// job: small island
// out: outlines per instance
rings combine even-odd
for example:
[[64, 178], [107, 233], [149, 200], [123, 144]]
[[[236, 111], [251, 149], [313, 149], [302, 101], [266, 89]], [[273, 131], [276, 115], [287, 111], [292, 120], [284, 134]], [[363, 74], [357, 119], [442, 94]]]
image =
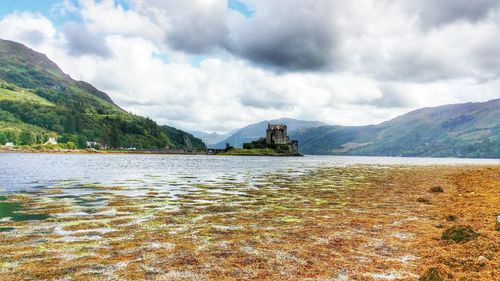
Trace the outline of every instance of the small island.
[[255, 141], [243, 144], [243, 148], [234, 148], [227, 144], [224, 150], [218, 151], [214, 154], [223, 155], [252, 156], [303, 156], [299, 153], [298, 140], [290, 140], [290, 139], [287, 133], [287, 126], [284, 124], [272, 124], [268, 123], [268, 127], [266, 131], [266, 136]]

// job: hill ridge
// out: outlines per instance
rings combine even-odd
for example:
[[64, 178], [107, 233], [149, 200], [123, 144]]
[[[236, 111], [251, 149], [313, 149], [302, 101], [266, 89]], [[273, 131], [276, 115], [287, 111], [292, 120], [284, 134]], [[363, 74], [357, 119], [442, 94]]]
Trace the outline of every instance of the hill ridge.
[[121, 148], [131, 147], [147, 149], [170, 148], [176, 149], [189, 147], [198, 148], [206, 148], [202, 141], [183, 131], [168, 126], [162, 127], [152, 120], [126, 112], [113, 102], [107, 94], [99, 90], [89, 83], [82, 81], [76, 81], [62, 71], [57, 64], [50, 60], [45, 54], [37, 52], [19, 43], [0, 39], [0, 144], [11, 142], [21, 145], [32, 145], [42, 143], [50, 137], [56, 136], [61, 143], [72, 143], [81, 148], [85, 148], [88, 141], [97, 142], [106, 147]]
[[384, 156], [419, 156], [500, 158], [500, 99], [495, 99], [484, 102], [472, 102], [423, 108], [415, 110], [376, 125], [360, 126], [323, 126], [315, 128], [310, 128], [291, 135], [299, 140], [301, 151], [308, 154], [361, 155]]

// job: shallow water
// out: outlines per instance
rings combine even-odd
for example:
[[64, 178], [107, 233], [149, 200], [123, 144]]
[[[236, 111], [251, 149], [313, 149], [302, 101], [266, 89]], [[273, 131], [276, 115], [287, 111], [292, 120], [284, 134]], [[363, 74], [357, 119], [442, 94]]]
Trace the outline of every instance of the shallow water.
[[251, 183], [263, 174], [282, 173], [289, 175], [299, 175], [315, 168], [330, 166], [343, 166], [355, 164], [378, 164], [382, 165], [401, 164], [407, 165], [460, 164], [500, 164], [500, 159], [421, 158], [381, 157], [321, 156], [289, 157], [240, 157], [236, 156], [226, 157], [213, 156], [155, 155], [124, 155], [38, 154], [16, 153], [0, 153], [0, 192], [8, 192], [31, 191], [50, 186], [73, 187], [81, 192], [85, 184], [129, 187], [133, 189], [150, 187], [182, 190], [194, 184], [201, 183], [245, 182]]
[[[321, 266], [326, 256], [340, 268], [363, 267], [352, 271], [363, 278], [377, 280], [387, 272], [405, 278], [415, 278], [415, 269], [408, 266], [414, 258], [405, 248], [405, 241], [417, 236], [407, 228], [429, 215], [420, 215], [425, 205], [414, 200], [414, 184], [410, 184], [410, 201], [402, 201], [398, 192], [395, 200], [382, 191], [377, 202], [373, 202], [373, 183], [380, 180], [384, 188], [391, 188], [389, 173], [403, 171], [408, 175], [420, 175], [419, 169], [435, 170], [447, 168], [388, 167], [394, 164], [409, 165], [500, 164], [497, 160], [313, 156], [294, 158], [139, 155], [0, 154], [0, 184], [5, 190], [0, 196], [0, 278], [14, 276], [29, 280], [101, 279], [112, 280], [160, 280], [175, 279], [180, 274], [188, 279], [201, 280], [203, 275], [212, 274], [213, 280], [225, 276], [239, 276], [243, 279], [257, 279], [261, 275], [273, 276], [278, 271], [282, 280], [310, 271], [304, 265], [318, 265], [316, 275], [331, 275], [335, 270]], [[441, 184], [437, 178], [436, 183], [423, 183], [427, 185]], [[298, 244], [303, 250], [297, 251]]]

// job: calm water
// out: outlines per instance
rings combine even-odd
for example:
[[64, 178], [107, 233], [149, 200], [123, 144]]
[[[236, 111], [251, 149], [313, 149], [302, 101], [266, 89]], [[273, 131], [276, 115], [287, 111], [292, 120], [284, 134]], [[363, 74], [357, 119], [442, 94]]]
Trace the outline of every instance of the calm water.
[[433, 164], [500, 164], [500, 160], [490, 159], [421, 158], [372, 157], [320, 156], [290, 157], [277, 158], [273, 157], [240, 157], [153, 155], [97, 155], [0, 153], [0, 192], [30, 191], [45, 187], [61, 185], [65, 186], [91, 184], [128, 186], [137, 188], [146, 187], [152, 187], [166, 189], [192, 185], [197, 183], [216, 182], [250, 182], [263, 174], [274, 173], [283, 173], [291, 175], [301, 174], [318, 167], [351, 165], [352, 164], [379, 164], [383, 165], [398, 164], [418, 165]]

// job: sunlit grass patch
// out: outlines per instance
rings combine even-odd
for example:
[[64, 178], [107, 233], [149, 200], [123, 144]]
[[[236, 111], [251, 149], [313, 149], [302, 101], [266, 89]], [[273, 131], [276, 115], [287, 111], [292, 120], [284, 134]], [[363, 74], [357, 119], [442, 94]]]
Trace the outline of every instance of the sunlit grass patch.
[[302, 220], [296, 217], [292, 216], [287, 216], [279, 218], [280, 223], [281, 222], [288, 223], [297, 223], [302, 221]]

